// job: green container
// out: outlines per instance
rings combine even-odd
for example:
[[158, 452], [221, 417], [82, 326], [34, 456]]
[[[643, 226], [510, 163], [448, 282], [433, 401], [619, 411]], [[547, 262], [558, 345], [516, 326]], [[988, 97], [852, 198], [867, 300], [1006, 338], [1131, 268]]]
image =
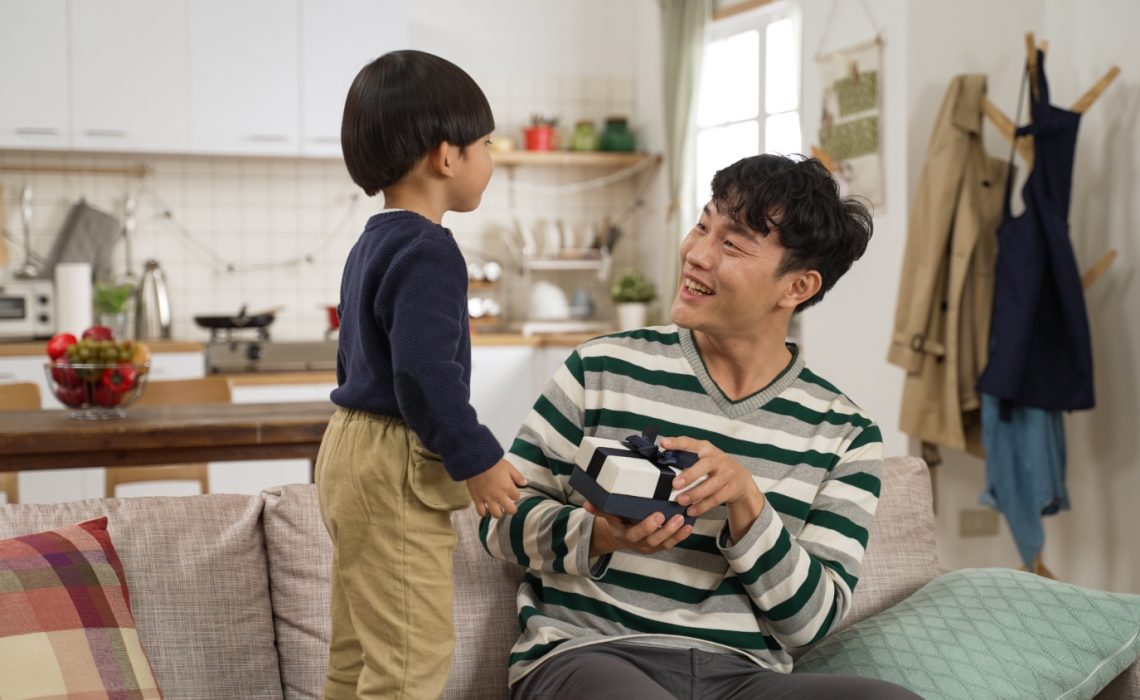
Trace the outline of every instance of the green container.
[[599, 139], [598, 147], [600, 151], [623, 152], [632, 152], [636, 149], [634, 136], [629, 129], [626, 117], [608, 117], [605, 123], [605, 127]]

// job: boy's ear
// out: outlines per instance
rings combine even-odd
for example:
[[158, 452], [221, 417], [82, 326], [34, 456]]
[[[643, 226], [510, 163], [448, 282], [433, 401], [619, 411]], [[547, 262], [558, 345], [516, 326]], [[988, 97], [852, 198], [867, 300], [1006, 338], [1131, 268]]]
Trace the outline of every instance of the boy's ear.
[[794, 310], [800, 304], [818, 293], [822, 286], [822, 278], [819, 272], [815, 270], [803, 270], [789, 273], [793, 280], [780, 301], [780, 305]]
[[451, 177], [455, 175], [454, 168], [458, 154], [458, 150], [452, 145], [446, 142], [441, 142], [427, 156], [430, 166], [434, 172], [443, 177]]

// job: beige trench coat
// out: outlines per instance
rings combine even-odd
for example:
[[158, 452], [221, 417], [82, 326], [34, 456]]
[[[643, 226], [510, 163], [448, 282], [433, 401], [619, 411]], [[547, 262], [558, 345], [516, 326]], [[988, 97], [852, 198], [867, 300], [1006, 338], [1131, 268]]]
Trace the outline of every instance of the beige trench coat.
[[924, 442], [982, 454], [980, 404], [975, 385], [987, 359], [997, 245], [996, 232], [1001, 219], [1007, 162], [986, 155], [982, 137], [982, 107], [987, 87], [984, 75], [962, 75], [954, 78], [946, 93], [928, 147], [926, 160], [909, 220], [908, 233], [888, 361], [906, 370], [899, 428]]

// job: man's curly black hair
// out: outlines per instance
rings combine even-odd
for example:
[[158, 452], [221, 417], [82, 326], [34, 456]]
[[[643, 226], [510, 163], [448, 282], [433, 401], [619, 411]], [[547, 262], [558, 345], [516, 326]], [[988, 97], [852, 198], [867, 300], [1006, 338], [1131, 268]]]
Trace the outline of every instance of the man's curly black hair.
[[840, 196], [838, 183], [819, 160], [800, 156], [798, 160], [780, 155], [764, 154], [742, 159], [716, 173], [712, 181], [712, 197], [718, 211], [734, 221], [765, 236], [775, 232], [785, 253], [776, 274], [782, 275], [792, 271], [815, 270], [821, 275], [822, 285], [820, 291], [796, 307], [798, 312], [818, 302], [865, 252], [873, 230], [872, 214], [858, 198]]

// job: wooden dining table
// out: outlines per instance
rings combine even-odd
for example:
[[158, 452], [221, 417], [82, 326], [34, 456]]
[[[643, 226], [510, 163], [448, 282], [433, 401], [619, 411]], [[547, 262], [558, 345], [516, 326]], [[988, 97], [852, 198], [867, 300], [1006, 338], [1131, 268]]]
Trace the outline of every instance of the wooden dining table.
[[121, 467], [202, 462], [302, 458], [314, 461], [326, 426], [336, 407], [329, 400], [262, 404], [189, 404], [131, 408], [124, 417], [101, 420], [72, 419], [70, 410], [7, 411], [0, 414], [0, 472], [77, 467]]

